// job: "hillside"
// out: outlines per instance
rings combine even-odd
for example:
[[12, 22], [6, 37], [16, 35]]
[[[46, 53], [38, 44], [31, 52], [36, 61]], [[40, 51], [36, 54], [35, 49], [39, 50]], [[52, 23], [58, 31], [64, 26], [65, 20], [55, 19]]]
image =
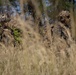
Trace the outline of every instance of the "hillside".
[[[20, 18], [20, 16], [18, 16], [8, 21], [7, 20], [5, 21], [1, 20], [0, 31], [0, 64], [0, 75], [76, 75], [76, 42], [72, 39], [70, 30], [65, 26], [59, 22], [55, 22], [50, 25], [49, 24], [47, 21], [46, 26], [43, 26], [39, 27], [39, 31], [37, 31], [36, 23], [35, 23], [29, 19], [26, 21], [25, 21]], [[64, 32], [62, 33], [59, 32]], [[60, 35], [62, 34], [62, 36]], [[57, 26], [58, 25], [60, 26]], [[61, 31], [60, 30], [61, 28]]]

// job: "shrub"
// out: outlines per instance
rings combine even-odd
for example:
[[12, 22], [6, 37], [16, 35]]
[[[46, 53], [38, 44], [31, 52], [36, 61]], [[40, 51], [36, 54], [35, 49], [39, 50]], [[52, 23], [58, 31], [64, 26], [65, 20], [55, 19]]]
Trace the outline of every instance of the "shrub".
[[15, 42], [20, 44], [21, 42], [21, 37], [20, 39], [21, 35], [21, 30], [17, 28], [12, 28], [13, 35], [15, 40]]

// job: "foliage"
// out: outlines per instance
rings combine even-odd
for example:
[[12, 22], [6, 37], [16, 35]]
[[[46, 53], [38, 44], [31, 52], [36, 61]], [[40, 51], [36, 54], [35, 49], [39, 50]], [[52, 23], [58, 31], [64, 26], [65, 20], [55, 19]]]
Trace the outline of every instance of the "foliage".
[[0, 28], [2, 26], [1, 22], [0, 24]]
[[20, 40], [21, 34], [21, 30], [17, 28], [12, 28], [13, 35], [15, 40], [17, 43], [21, 43], [21, 38]]
[[70, 2], [66, 2], [65, 4], [65, 8], [68, 9], [71, 7], [71, 3]]
[[16, 0], [9, 0], [11, 2]]
[[0, 5], [2, 5], [2, 0], [0, 0]]

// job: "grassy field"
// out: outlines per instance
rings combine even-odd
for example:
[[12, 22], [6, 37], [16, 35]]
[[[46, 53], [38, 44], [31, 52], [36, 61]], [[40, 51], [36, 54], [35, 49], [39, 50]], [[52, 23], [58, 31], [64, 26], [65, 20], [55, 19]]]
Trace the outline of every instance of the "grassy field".
[[20, 19], [18, 19], [18, 23], [19, 22], [21, 26], [19, 27], [21, 28], [23, 33], [23, 37], [21, 38], [22, 40], [22, 44], [17, 47], [14, 47], [10, 45], [8, 47], [1, 43], [0, 44], [0, 75], [76, 75], [76, 45], [73, 41], [70, 43], [70, 47], [66, 47], [65, 42], [63, 40], [59, 39], [58, 39], [55, 41], [51, 43], [50, 42], [50, 47], [46, 47], [47, 41], [45, 41], [45, 44], [42, 37], [35, 31], [34, 30], [31, 25], [33, 23], [30, 21], [25, 22]]

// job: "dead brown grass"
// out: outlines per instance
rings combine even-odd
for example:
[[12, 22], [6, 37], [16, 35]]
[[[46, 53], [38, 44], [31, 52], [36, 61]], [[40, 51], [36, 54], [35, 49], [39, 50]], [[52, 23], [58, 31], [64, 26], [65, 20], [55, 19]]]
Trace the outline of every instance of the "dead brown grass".
[[10, 46], [6, 47], [4, 45], [0, 43], [0, 75], [76, 75], [76, 49], [75, 51], [76, 47], [76, 45], [73, 41], [70, 46], [71, 47], [64, 47], [66, 46], [64, 41], [61, 39], [60, 38], [55, 41], [49, 45], [51, 46], [46, 48], [46, 47], [43, 41], [42, 40], [41, 35], [40, 37], [39, 33], [35, 32], [33, 28], [32, 29], [31, 25], [29, 25], [33, 22], [30, 21], [30, 24], [28, 22], [25, 22], [23, 21], [18, 17], [17, 21], [20, 23], [20, 27], [22, 30], [23, 32], [22, 45], [21, 49], [20, 47], [14, 47]]

